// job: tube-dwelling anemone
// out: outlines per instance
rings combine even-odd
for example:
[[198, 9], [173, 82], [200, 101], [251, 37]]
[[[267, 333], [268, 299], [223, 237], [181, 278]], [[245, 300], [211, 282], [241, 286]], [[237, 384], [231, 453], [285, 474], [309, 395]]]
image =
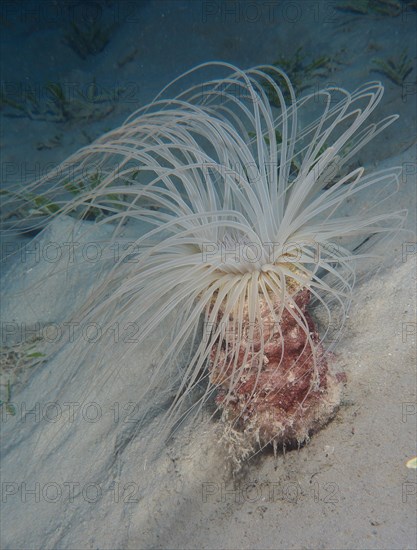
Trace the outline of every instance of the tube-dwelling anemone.
[[[64, 196], [64, 168], [36, 183], [32, 190], [42, 188], [44, 199], [60, 207], [52, 216], [71, 214], [82, 220], [97, 212], [96, 223], [113, 227], [109, 247], [123, 239], [125, 229], [136, 222], [147, 222], [149, 229], [139, 236], [111, 267], [79, 313], [85, 319], [111, 323], [121, 315], [141, 329], [134, 345], [139, 350], [157, 327], [174, 313], [177, 319], [148, 385], [156, 389], [167, 369], [177, 372], [177, 393], [165, 418], [165, 426], [171, 427], [181, 418], [210, 400], [221, 413], [228, 429], [244, 438], [248, 448], [304, 441], [331, 418], [339, 403], [339, 377], [331, 373], [329, 356], [323, 344], [326, 329], [319, 335], [308, 309], [311, 300], [321, 305], [330, 327], [336, 310], [342, 325], [351, 301], [357, 254], [352, 253], [353, 238], [387, 234], [402, 224], [403, 212], [377, 213], [373, 207], [347, 215], [342, 209], [346, 200], [371, 187], [375, 189], [375, 205], [380, 203], [383, 191], [394, 192], [401, 171], [396, 167], [367, 174], [362, 167], [352, 168], [351, 159], [369, 141], [398, 117], [390, 116], [377, 123], [365, 123], [382, 98], [383, 88], [379, 82], [369, 82], [352, 93], [334, 86], [297, 99], [287, 75], [273, 65], [243, 71], [225, 63], [203, 64], [170, 83], [149, 105], [133, 113], [124, 124], [73, 155], [64, 165], [71, 166], [71, 185], [79, 190], [71, 200]], [[206, 81], [174, 95], [174, 88], [212, 68], [227, 75]], [[92, 187], [85, 184], [85, 169], [92, 166], [99, 176]], [[197, 387], [203, 387], [198, 400], [190, 405], [189, 397]]]

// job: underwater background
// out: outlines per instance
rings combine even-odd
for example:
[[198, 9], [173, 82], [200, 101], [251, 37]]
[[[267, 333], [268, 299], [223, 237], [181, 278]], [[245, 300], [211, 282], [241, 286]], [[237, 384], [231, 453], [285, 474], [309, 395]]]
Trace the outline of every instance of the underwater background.
[[409, 147], [415, 138], [416, 70], [416, 2], [399, 0], [275, 1], [183, 1], [179, 0], [139, 1], [44, 1], [3, 1], [1, 7], [1, 91], [3, 184], [30, 181], [73, 152], [124, 121], [134, 110], [150, 102], [162, 87], [185, 71], [202, 62], [221, 60], [246, 68], [261, 64], [275, 64], [287, 71], [298, 93], [333, 85], [352, 90], [368, 80], [381, 80], [386, 87], [385, 110], [401, 115], [395, 127], [397, 139], [373, 143], [370, 147], [376, 160], [397, 154]]
[[[52, 395], [53, 384], [59, 382], [59, 374], [47, 375], [36, 349], [28, 350], [29, 366], [41, 373], [35, 380], [27, 370], [20, 385], [10, 373], [10, 364], [24, 364], [2, 346], [1, 406], [4, 450], [2, 544], [4, 548], [382, 548], [416, 548], [415, 510], [417, 481], [414, 470], [405, 468], [406, 460], [416, 455], [415, 340], [415, 275], [412, 271], [415, 238], [402, 237], [387, 254], [389, 270], [359, 287], [346, 337], [338, 358], [348, 373], [346, 396], [340, 417], [301, 451], [261, 462], [246, 478], [231, 481], [223, 471], [207, 425], [196, 441], [176, 441], [150, 466], [138, 443], [129, 439], [129, 426], [116, 431], [114, 406], [108, 425], [87, 423], [90, 431], [83, 444], [77, 440], [77, 430], [62, 447], [52, 449], [50, 435], [33, 435], [31, 424], [13, 424], [21, 411], [11, 403]], [[403, 166], [400, 190], [392, 199], [394, 209], [409, 208], [407, 228], [415, 231], [417, 152], [417, 6], [416, 0], [186, 0], [2, 1], [0, 8], [1, 48], [0, 130], [1, 188], [5, 195], [12, 186], [29, 184], [105, 132], [120, 125], [135, 110], [149, 103], [168, 82], [201, 62], [226, 61], [245, 69], [260, 64], [274, 64], [286, 70], [299, 96], [331, 85], [353, 90], [365, 82], [381, 79], [386, 92], [376, 114], [377, 120], [396, 112], [401, 118], [362, 150], [358, 160], [366, 167]], [[11, 321], [36, 320], [37, 307], [25, 318], [26, 303], [3, 306], [2, 329]], [[53, 283], [46, 294], [34, 301], [49, 312], [62, 291]], [[124, 404], [134, 398], [134, 365], [126, 369], [128, 382]], [[29, 239], [22, 234], [2, 243], [2, 256], [7, 256], [15, 244]], [[78, 483], [78, 498], [70, 498], [63, 483]], [[62, 471], [69, 455], [77, 457], [73, 470]], [[17, 221], [25, 212], [6, 212], [5, 220]], [[43, 208], [34, 196], [26, 208]], [[42, 452], [47, 454], [43, 469], [37, 464]], [[67, 285], [68, 301], [77, 289]], [[94, 476], [73, 473], [86, 471], [87, 463]], [[7, 280], [5, 296], [15, 290]], [[100, 450], [98, 459], [92, 450], [96, 444]]]

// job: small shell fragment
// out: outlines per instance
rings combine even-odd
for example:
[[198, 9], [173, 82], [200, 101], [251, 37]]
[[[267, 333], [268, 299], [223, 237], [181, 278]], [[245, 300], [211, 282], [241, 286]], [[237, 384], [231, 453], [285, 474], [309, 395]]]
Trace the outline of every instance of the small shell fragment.
[[414, 457], [407, 461], [406, 466], [407, 468], [416, 469], [417, 469], [417, 457]]

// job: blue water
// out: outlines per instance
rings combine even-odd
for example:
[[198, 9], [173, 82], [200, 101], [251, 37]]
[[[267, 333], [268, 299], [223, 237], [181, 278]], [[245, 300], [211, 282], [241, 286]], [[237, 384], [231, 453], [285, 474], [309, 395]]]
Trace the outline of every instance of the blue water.
[[[69, 154], [120, 123], [134, 110], [150, 101], [164, 85], [187, 69], [205, 61], [222, 60], [244, 67], [293, 59], [298, 48], [302, 47], [301, 58], [305, 66], [323, 56], [332, 60], [324, 74], [314, 73], [307, 84], [312, 89], [330, 84], [350, 88], [372, 79], [383, 79], [393, 107], [405, 120], [415, 119], [416, 71], [416, 12], [411, 3], [404, 1], [393, 2], [390, 15], [375, 11], [366, 15], [336, 8], [350, 2], [340, 1], [286, 1], [152, 0], [130, 1], [126, 0], [54, 1], [5, 1], [1, 3], [1, 87], [3, 96], [20, 106], [27, 104], [29, 94], [44, 111], [51, 102], [50, 84], [60, 85], [68, 102], [82, 101], [90, 107], [93, 98], [99, 105], [90, 120], [70, 115], [64, 123], [50, 115], [29, 117], [15, 106], [3, 105], [1, 134], [3, 183], [29, 182], [43, 173], [53, 164], [66, 158]], [[385, 76], [374, 72], [372, 59], [399, 55], [403, 50], [407, 51], [413, 67], [403, 86], [396, 85]], [[75, 28], [85, 33], [94, 28], [109, 41], [97, 40], [91, 51], [81, 56], [83, 47], [75, 32]], [[400, 132], [401, 138], [406, 144], [416, 125]]]

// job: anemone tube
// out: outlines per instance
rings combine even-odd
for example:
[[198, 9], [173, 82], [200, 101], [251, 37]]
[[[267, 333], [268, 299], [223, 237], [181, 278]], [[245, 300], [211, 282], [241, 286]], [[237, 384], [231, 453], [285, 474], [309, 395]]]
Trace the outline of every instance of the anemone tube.
[[[133, 240], [126, 237], [131, 246], [106, 273], [76, 318], [111, 323], [121, 317], [141, 328], [133, 348], [138, 352], [155, 329], [176, 314], [175, 326], [161, 341], [157, 363], [146, 388], [138, 389], [138, 402], [150, 389], [158, 393], [168, 370], [174, 380], [175, 396], [163, 420], [165, 436], [182, 419], [214, 400], [227, 423], [254, 443], [302, 441], [331, 418], [339, 404], [339, 377], [330, 373], [329, 358], [333, 347], [322, 344], [336, 312], [343, 326], [353, 294], [356, 260], [368, 256], [357, 249], [357, 239], [386, 238], [403, 224], [404, 213], [381, 209], [399, 184], [400, 169], [395, 167], [370, 173], [350, 162], [364, 145], [398, 118], [395, 114], [377, 122], [366, 122], [382, 98], [383, 88], [379, 82], [370, 82], [351, 92], [333, 86], [297, 99], [287, 75], [273, 65], [243, 70], [221, 62], [200, 65], [172, 82], [151, 103], [132, 114], [124, 124], [73, 155], [59, 168], [30, 187], [29, 192], [42, 191], [44, 199], [58, 205], [51, 216], [76, 215], [81, 222], [93, 211], [102, 213], [95, 223], [111, 227], [109, 246], [122, 242], [125, 229], [144, 222], [150, 228]], [[346, 215], [346, 202], [372, 190], [374, 203]], [[311, 301], [320, 306], [327, 322], [320, 336], [307, 309]], [[176, 94], [173, 89], [212, 70], [227, 72], [223, 77], [204, 80]], [[81, 191], [70, 200], [63, 193], [67, 166], [71, 167], [71, 180]], [[100, 175], [93, 188], [80, 185], [87, 166], [94, 166]], [[190, 404], [190, 396], [205, 383], [205, 388], [197, 401]], [[134, 249], [141, 251], [134, 264], [126, 261]], [[102, 355], [115, 353], [110, 343], [102, 345]], [[88, 350], [75, 350], [79, 365]], [[234, 253], [240, 246], [243, 253], [236, 258]], [[120, 369], [122, 356], [115, 362]]]

